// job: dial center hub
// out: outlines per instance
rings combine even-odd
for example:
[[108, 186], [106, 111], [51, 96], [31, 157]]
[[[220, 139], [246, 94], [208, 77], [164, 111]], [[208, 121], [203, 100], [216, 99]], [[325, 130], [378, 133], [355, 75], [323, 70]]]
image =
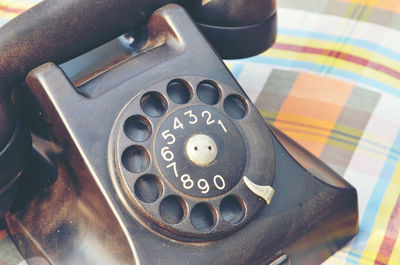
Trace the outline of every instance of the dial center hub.
[[181, 108], [173, 112], [162, 121], [156, 133], [154, 144], [155, 161], [160, 172], [170, 184], [183, 193], [193, 197], [202, 198], [208, 198], [222, 195], [230, 191], [242, 178], [246, 163], [246, 148], [240, 132], [234, 123], [220, 110], [200, 105]]
[[186, 143], [186, 154], [191, 161], [196, 164], [200, 166], [207, 166], [213, 163], [216, 158], [218, 153], [218, 149], [216, 144], [214, 140], [209, 136], [204, 134], [196, 134], [189, 138], [189, 139]]

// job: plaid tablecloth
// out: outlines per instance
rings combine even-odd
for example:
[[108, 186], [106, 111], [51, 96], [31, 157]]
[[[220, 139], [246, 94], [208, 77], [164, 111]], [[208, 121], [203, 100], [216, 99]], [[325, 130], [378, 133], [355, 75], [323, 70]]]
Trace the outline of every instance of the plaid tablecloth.
[[[226, 62], [240, 83], [268, 121], [272, 122], [328, 164], [356, 187], [359, 195], [360, 231], [356, 238], [343, 249], [327, 260], [325, 264], [400, 264], [400, 162], [400, 0], [278, 0], [278, 38], [273, 48], [258, 56], [246, 59]], [[39, 0], [0, 0], [0, 23], [4, 23]], [[4, 232], [0, 231], [0, 264], [17, 264], [23, 261]]]

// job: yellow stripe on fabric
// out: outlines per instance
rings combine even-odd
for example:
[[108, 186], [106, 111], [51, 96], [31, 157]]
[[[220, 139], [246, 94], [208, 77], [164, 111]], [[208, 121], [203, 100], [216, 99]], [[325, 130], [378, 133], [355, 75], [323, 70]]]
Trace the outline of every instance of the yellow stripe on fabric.
[[[357, 144], [363, 133], [363, 131], [341, 124], [335, 124], [333, 129], [330, 133], [337, 138], [340, 138], [353, 143]], [[274, 111], [263, 110], [259, 110], [264, 119], [275, 120], [278, 114], [278, 112]], [[309, 127], [305, 124], [299, 124], [298, 126], [304, 127], [308, 129], [309, 131]], [[285, 122], [280, 116], [280, 120], [278, 122], [284, 123]], [[323, 128], [320, 130], [329, 130], [329, 128]], [[316, 123], [320, 124], [320, 120]], [[303, 117], [301, 117], [301, 118], [303, 122]]]
[[[322, 145], [326, 145], [326, 137], [321, 136], [317, 136], [313, 134], [311, 134], [307, 131], [296, 131], [290, 128], [288, 128], [279, 124], [276, 124], [277, 127], [284, 132], [290, 137], [294, 139], [296, 141], [304, 140]], [[317, 156], [321, 155], [318, 153], [314, 153], [312, 149], [311, 151], [311, 146], [308, 145], [303, 143], [299, 143], [302, 145], [311, 152], [315, 155]]]
[[378, 1], [376, 0], [369, 0], [371, 1], [367, 1], [366, 6], [367, 4], [367, 8], [365, 9], [363, 15], [357, 20], [364, 21], [369, 21], [370, 18], [375, 8], [372, 6]]
[[[280, 128], [286, 132], [292, 134], [297, 134], [301, 136], [308, 134], [310, 136], [304, 138], [309, 140], [319, 136], [322, 140], [316, 142], [320, 143], [324, 138], [329, 137], [326, 144], [344, 149], [350, 151], [354, 151], [356, 148], [362, 133], [361, 131], [343, 125], [335, 124], [334, 130], [338, 130], [338, 132], [330, 131], [330, 128], [310, 128], [308, 124], [304, 123], [305, 117], [301, 117], [302, 123], [300, 124], [290, 124], [290, 120], [289, 122], [282, 119], [282, 116], [280, 116], [279, 120], [275, 121], [274, 125]], [[260, 110], [260, 112], [265, 119], [275, 120], [278, 114], [277, 112], [270, 111]], [[321, 120], [315, 119], [315, 124], [321, 124]], [[333, 139], [329, 138], [330, 134], [331, 135], [339, 139]], [[350, 135], [344, 135], [340, 133], [352, 134]], [[341, 141], [343, 138], [346, 142]], [[354, 137], [359, 137], [355, 140]]]
[[[385, 138], [377, 135], [366, 132], [363, 132], [363, 144], [367, 146], [378, 148], [385, 153], [385, 156], [389, 155], [392, 149], [399, 148], [400, 147], [392, 146], [392, 143]], [[379, 147], [377, 147], [377, 144], [379, 144]], [[400, 150], [398, 149], [397, 150], [398, 153]]]
[[[358, 20], [362, 20], [362, 18], [367, 18], [368, 8], [366, 8], [362, 6], [354, 6], [349, 8], [349, 13], [346, 17], [350, 18], [346, 24], [341, 26], [339, 31], [337, 35], [340, 36], [340, 40], [336, 42], [336, 45], [334, 50], [341, 51], [345, 45], [346, 37], [351, 36], [353, 31], [355, 30], [357, 23]], [[333, 67], [336, 61], [336, 58], [332, 57], [328, 57], [326, 60], [325, 65], [321, 68], [322, 72], [327, 71], [332, 67]], [[364, 1], [367, 3], [368, 1], [369, 0]]]
[[235, 64], [230, 62], [224, 62], [226, 66], [229, 70], [229, 71], [233, 71], [232, 70]]
[[[331, 134], [331, 138], [329, 139], [327, 144], [345, 149], [350, 151], [354, 151], [357, 147], [359, 152], [374, 158], [375, 159], [382, 162], [386, 161], [386, 160], [391, 153], [390, 143], [387, 141], [385, 145], [385, 140], [375, 136], [366, 134], [362, 131], [351, 127], [340, 124], [336, 124]], [[347, 141], [349, 143], [343, 143], [341, 140]], [[332, 137], [338, 138], [333, 140]]]
[[361, 257], [360, 264], [370, 264], [374, 262], [380, 249], [383, 240], [386, 234], [387, 227], [395, 205], [400, 193], [400, 163], [397, 163], [396, 169], [393, 175], [389, 185], [386, 191], [377, 215], [369, 238], [367, 244]]
[[359, 20], [368, 20], [374, 8], [373, 8], [378, 1], [379, 0], [355, 0], [357, 1], [350, 0], [351, 3], [347, 9], [345, 15], [345, 17]]
[[[323, 145], [325, 144], [329, 136], [330, 132], [334, 125], [334, 122], [330, 122], [325, 120], [318, 119], [292, 114], [279, 112], [279, 113], [275, 122], [274, 125], [286, 132], [290, 136], [298, 140], [305, 140]], [[306, 127], [306, 130], [303, 128]]]
[[363, 132], [362, 130], [356, 129], [352, 127], [341, 124], [335, 124], [334, 130], [348, 135], [347, 137], [357, 137], [357, 139], [352, 139], [357, 142], [358, 142], [358, 139], [362, 137]]
[[38, 3], [38, 1], [31, 1], [27, 0], [23, 1], [7, 0], [0, 0], [0, 5], [7, 6], [11, 8], [20, 9], [26, 9], [31, 7]]
[[[353, 72], [363, 76], [368, 76], [369, 78], [377, 80], [385, 83], [393, 87], [400, 87], [400, 80], [387, 74], [380, 71], [356, 64], [351, 62], [338, 59], [335, 59], [335, 68], [337, 68], [351, 72]], [[307, 54], [299, 52], [290, 51], [284, 50], [280, 50], [272, 48], [268, 53], [268, 57], [273, 57], [277, 58], [302, 61], [320, 64], [324, 64], [326, 61], [327, 55], [313, 54]]]
[[294, 114], [286, 113], [279, 112], [279, 118], [280, 119], [276, 120], [276, 123], [282, 122], [287, 124], [287, 126], [292, 127], [307, 127], [310, 131], [314, 131], [320, 133], [329, 135], [331, 131], [335, 124], [334, 122], [318, 119], [315, 118], [302, 116]]
[[336, 147], [341, 149], [349, 151], [354, 152], [357, 146], [356, 144], [352, 143], [350, 143], [342, 141], [336, 139], [328, 138], [327, 142], [326, 144], [330, 146]]
[[373, 159], [378, 162], [386, 162], [389, 151], [385, 152], [378, 153], [373, 149], [377, 147], [369, 149], [364, 146], [358, 146], [355, 144], [343, 142], [338, 139], [327, 138], [327, 135], [320, 134], [318, 131], [316, 134], [315, 130], [301, 128], [294, 126], [289, 126], [281, 121], [278, 121], [273, 124], [277, 127], [296, 140], [307, 140], [315, 143], [328, 145], [339, 148], [344, 150], [353, 151], [357, 148], [358, 152], [372, 158]]
[[360, 5], [353, 3], [351, 3], [346, 10], [345, 15], [344, 13], [344, 17], [349, 18], [357, 17], [357, 13], [358, 15], [361, 9]]
[[336, 124], [334, 128], [331, 133], [331, 136], [337, 138], [342, 139], [351, 143], [355, 145], [359, 143], [359, 142], [362, 136], [363, 137], [363, 141], [362, 142], [363, 146], [373, 149], [375, 149], [380, 152], [384, 154], [385, 158], [390, 152], [389, 142], [386, 146], [382, 143], [382, 139], [380, 140], [376, 137], [370, 136], [369, 138], [367, 135], [363, 135], [363, 131], [344, 125], [340, 124]]
[[[358, 141], [354, 140], [350, 136], [346, 136], [331, 132], [329, 128], [310, 128], [307, 124], [303, 122], [306, 117], [301, 117], [302, 123], [300, 124], [290, 124], [290, 120], [289, 122], [282, 119], [282, 116], [280, 116], [279, 120], [275, 121], [273, 124], [281, 129], [286, 133], [296, 137], [297, 136], [301, 139], [311, 140], [318, 143], [323, 143], [328, 136], [327, 144], [341, 148], [347, 150], [353, 151], [355, 148]], [[276, 112], [261, 110], [260, 112], [264, 118], [273, 120], [277, 117], [278, 113]], [[346, 138], [347, 141], [353, 141], [352, 144], [342, 142], [339, 140], [329, 139], [329, 134], [332, 133], [338, 136], [336, 138]], [[321, 124], [321, 120], [316, 120], [312, 123]], [[319, 137], [319, 141], [314, 141], [315, 137]], [[351, 128], [346, 129], [347, 132], [351, 130]], [[336, 128], [339, 125], [335, 125]], [[341, 127], [346, 127], [345, 125]]]
[[279, 112], [273, 111], [263, 110], [259, 109], [259, 111], [264, 119], [272, 120], [275, 121], [276, 117], [278, 113]]
[[[374, 151], [372, 152], [377, 152], [376, 157], [382, 157], [378, 160], [384, 161], [391, 152], [391, 147], [389, 142], [386, 143], [386, 145], [384, 144], [385, 140], [383, 139], [379, 139], [375, 136], [366, 134], [361, 130], [356, 129], [345, 125], [340, 124], [336, 124], [332, 131], [331, 136], [337, 138], [342, 139], [351, 143], [354, 148], [359, 144], [361, 137], [363, 137], [362, 144], [359, 148], [361, 148], [360, 151], [363, 149], [370, 149]], [[331, 139], [331, 143], [335, 143], [334, 140]], [[347, 150], [354, 150], [352, 148]]]
[[388, 262], [388, 265], [398, 265], [400, 260], [400, 233], [399, 233], [396, 241], [394, 247], [393, 251], [390, 258]]
[[364, 21], [368, 21], [374, 9], [374, 7], [378, 1], [379, 0], [358, 0], [354, 1], [350, 0], [352, 2], [351, 3], [347, 9], [345, 15], [346, 18], [350, 18], [359, 20]]
[[[376, 135], [366, 134], [361, 130], [353, 128], [349, 126], [341, 124], [335, 124], [331, 130], [328, 123], [325, 127], [320, 125], [326, 121], [314, 118], [311, 122], [307, 122], [308, 118], [301, 116], [296, 116], [286, 120], [285, 120], [280, 113], [279, 120], [274, 121], [274, 125], [285, 131], [288, 134], [299, 136], [301, 139], [305, 139], [313, 141], [314, 137], [322, 138], [328, 136], [329, 136], [326, 144], [353, 152], [357, 147], [359, 152], [372, 158], [380, 162], [385, 162], [391, 153], [390, 143], [381, 138], [377, 137]], [[278, 115], [277, 111], [260, 110], [261, 115], [266, 119], [275, 120]], [[317, 124], [317, 128], [313, 128], [311, 127]], [[320, 139], [315, 143], [321, 143]], [[308, 137], [304, 137], [307, 133]], [[294, 125], [293, 122], [297, 122]], [[294, 130], [297, 134], [293, 132]]]
[[[377, 161], [382, 162], [386, 161], [390, 152], [389, 148], [379, 147], [370, 139], [365, 139], [362, 141], [362, 145], [359, 145], [359, 138], [355, 139], [350, 135], [344, 135], [340, 133], [346, 132], [346, 134], [350, 134], [361, 138], [361, 131], [355, 129], [347, 126], [336, 124], [333, 130], [329, 129], [329, 126], [323, 127], [320, 123], [326, 123], [326, 121], [317, 119], [312, 119], [305, 117], [292, 115], [293, 117], [287, 120], [282, 118], [282, 113], [279, 114], [279, 119], [275, 121], [274, 125], [295, 139], [307, 140], [319, 144], [324, 143], [328, 145], [353, 152], [358, 147], [358, 152], [370, 157]], [[261, 111], [262, 116], [265, 118], [269, 118], [273, 119], [277, 116], [277, 112]], [[313, 128], [316, 124], [319, 128]], [[313, 120], [310, 122], [304, 121], [306, 120]], [[293, 124], [294, 120], [298, 123]], [[332, 139], [333, 136], [337, 139]], [[286, 116], [290, 114], [285, 114]]]
[[[341, 124], [335, 124], [335, 125], [328, 140], [327, 144], [333, 146], [354, 152], [359, 142], [363, 132], [360, 130]], [[337, 139], [332, 139], [332, 137], [336, 138]]]
[[384, 163], [387, 159], [387, 153], [378, 153], [373, 149], [369, 149], [364, 146], [358, 146], [353, 147], [353, 146], [347, 143], [344, 143], [340, 141], [336, 140], [328, 139], [327, 144], [336, 147], [351, 151], [353, 150], [357, 147], [357, 151], [359, 154], [363, 154], [377, 161], [378, 162]]
[[10, 20], [16, 17], [17, 15], [18, 17], [18, 13], [6, 12], [0, 10], [0, 19], [9, 20]]
[[[356, 144], [358, 143], [363, 133], [363, 131], [341, 124], [335, 124], [333, 130], [329, 132], [326, 132], [334, 136]], [[259, 110], [262, 115], [265, 119], [275, 119], [278, 113], [278, 112], [275, 111]], [[304, 119], [308, 119], [307, 118], [302, 116], [300, 119], [302, 120], [302, 124], [298, 124], [295, 126], [304, 127], [308, 130], [313, 130], [308, 126], [309, 124], [304, 123]], [[322, 128], [318, 129], [315, 129], [318, 131], [323, 130], [321, 131], [330, 130], [329, 128], [328, 128]], [[280, 115], [280, 119], [276, 122], [285, 123], [285, 119], [284, 121]], [[322, 120], [317, 120], [316, 124], [320, 125], [321, 121]]]
[[[363, 131], [358, 129], [353, 128], [342, 124], [335, 124], [332, 130], [329, 123], [325, 127], [320, 124], [326, 121], [322, 120], [313, 118], [311, 122], [307, 122], [309, 118], [301, 116], [296, 116], [286, 120], [283, 117], [281, 113], [279, 119], [275, 123], [285, 124], [289, 124], [294, 121], [298, 123], [289, 125], [286, 127], [291, 128], [312, 131], [319, 134], [324, 131], [326, 135], [330, 134], [336, 138], [344, 140], [350, 142], [353, 146], [359, 143], [360, 139], [363, 135]], [[385, 154], [385, 158], [389, 152], [389, 145], [382, 144], [382, 140], [372, 136], [368, 137], [367, 138], [365, 134], [363, 139], [368, 140], [363, 142], [363, 145], [373, 148], [377, 149], [378, 148], [375, 143], [381, 143], [380, 151]], [[263, 110], [259, 109], [260, 113], [265, 119], [274, 120], [277, 116], [279, 112], [273, 111]], [[317, 124], [318, 128], [311, 128], [309, 127]], [[334, 142], [339, 140], [330, 139], [330, 141]], [[298, 122], [301, 120], [301, 123]]]
[[[377, 8], [383, 9], [391, 12], [395, 12], [399, 13], [400, 11], [400, 3], [397, 1], [399, 0], [377, 0], [373, 1], [371, 1], [365, 5], [368, 5]], [[351, 5], [363, 4], [361, 0], [337, 0], [339, 1], [352, 3]]]
[[[301, 45], [308, 47], [336, 51], [340, 51], [340, 52], [356, 56], [369, 61], [381, 64], [389, 68], [396, 70], [400, 69], [400, 62], [389, 57], [384, 56], [377, 53], [373, 51], [355, 46], [350, 44], [344, 44], [339, 49], [335, 49], [335, 45], [338, 42], [313, 39], [301, 37], [297, 37], [284, 35], [279, 35], [277, 41], [277, 43], [296, 45], [298, 46]], [[337, 60], [339, 58], [332, 57]]]
[[[388, 265], [392, 265], [396, 264], [396, 265], [400, 263], [400, 233], [399, 233], [395, 244], [393, 250], [393, 251], [389, 260]], [[400, 173], [395, 173], [392, 178], [392, 182], [398, 187], [400, 187]]]

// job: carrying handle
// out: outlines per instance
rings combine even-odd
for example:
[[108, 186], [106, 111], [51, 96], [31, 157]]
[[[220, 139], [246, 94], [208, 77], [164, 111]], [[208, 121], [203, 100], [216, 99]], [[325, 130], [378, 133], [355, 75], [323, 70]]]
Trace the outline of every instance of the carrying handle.
[[240, 58], [252, 56], [265, 50], [271, 46], [275, 39], [276, 29], [275, 0], [45, 0], [14, 19], [0, 28], [0, 151], [6, 145], [14, 132], [16, 121], [15, 113], [10, 98], [10, 91], [12, 86], [25, 78], [29, 71], [46, 62], [63, 63], [88, 51], [126, 32], [146, 23], [151, 14], [159, 8], [167, 4], [176, 3], [185, 6], [199, 23], [200, 28], [218, 51], [225, 58]]
[[0, 28], [0, 79], [2, 83], [11, 84], [24, 78], [30, 70], [46, 62], [62, 63], [86, 52], [100, 45], [137, 26], [144, 24], [153, 11], [166, 4], [178, 1], [167, 0], [67, 0], [46, 0], [35, 6]]
[[155, 10], [168, 3], [179, 2], [171, 0], [57, 0], [46, 0], [33, 7], [0, 28], [0, 151], [6, 146], [14, 132], [16, 121], [16, 114], [10, 98], [10, 89], [18, 82], [24, 79], [29, 72], [36, 67], [46, 62], [63, 63], [96, 47], [139, 25], [145, 24], [147, 19]]

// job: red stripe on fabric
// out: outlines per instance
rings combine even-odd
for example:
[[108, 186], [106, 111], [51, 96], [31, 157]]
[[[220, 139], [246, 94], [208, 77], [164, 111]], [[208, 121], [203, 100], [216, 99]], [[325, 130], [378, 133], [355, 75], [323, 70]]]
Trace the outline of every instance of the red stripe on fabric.
[[391, 215], [386, 232], [385, 236], [381, 244], [379, 251], [375, 260], [375, 264], [387, 264], [393, 251], [395, 244], [399, 234], [400, 226], [400, 195], [397, 199], [396, 204]]
[[4, 230], [0, 230], [0, 241], [7, 237], [7, 232]]
[[17, 13], [17, 14], [21, 13], [25, 11], [24, 9], [12, 8], [7, 6], [1, 5], [0, 6], [0, 11], [6, 12], [9, 13]]
[[289, 44], [280, 43], [276, 43], [273, 48], [282, 50], [286, 50], [304, 53], [312, 54], [316, 54], [328, 56], [347, 61], [366, 67], [371, 68], [384, 73], [393, 77], [400, 79], [400, 72], [381, 64], [370, 61], [361, 57], [338, 51], [331, 50], [311, 47], [301, 46]]

